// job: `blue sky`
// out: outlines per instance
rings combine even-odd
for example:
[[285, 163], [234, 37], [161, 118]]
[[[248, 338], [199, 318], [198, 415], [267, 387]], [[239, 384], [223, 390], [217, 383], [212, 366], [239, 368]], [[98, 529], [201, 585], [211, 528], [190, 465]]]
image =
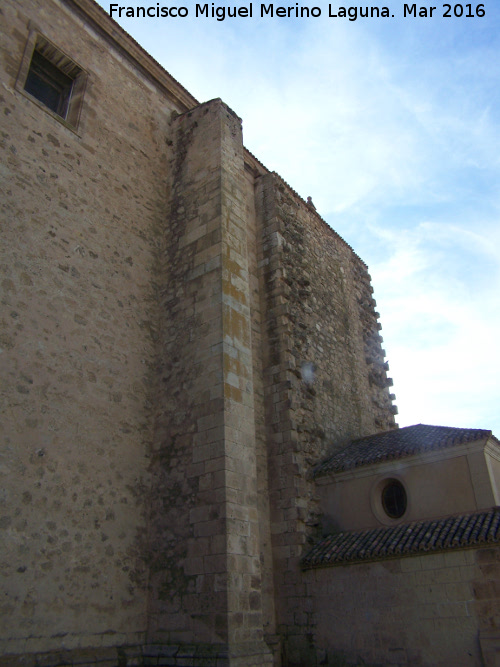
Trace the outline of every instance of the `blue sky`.
[[[374, 288], [401, 426], [419, 422], [464, 427], [490, 428], [500, 438], [500, 3], [496, 0], [483, 2], [485, 17], [465, 17], [470, 5], [463, 3], [464, 17], [453, 17], [453, 3], [450, 18], [442, 17], [447, 5], [437, 3], [433, 18], [403, 18], [403, 2], [385, 2], [394, 18], [360, 18], [355, 21], [328, 17], [328, 3], [314, 2], [322, 11], [321, 18], [258, 18], [260, 3], [253, 2], [254, 17], [218, 20], [194, 16], [195, 3], [183, 2], [191, 14], [186, 18], [121, 19], [117, 22], [201, 102], [220, 96], [243, 119], [244, 145], [270, 169], [277, 172], [304, 197], [311, 195], [320, 215], [349, 243], [369, 266]], [[143, 0], [129, 5], [156, 6], [157, 2]], [[107, 12], [110, 3], [99, 2]], [[335, 14], [341, 3], [332, 3]]]

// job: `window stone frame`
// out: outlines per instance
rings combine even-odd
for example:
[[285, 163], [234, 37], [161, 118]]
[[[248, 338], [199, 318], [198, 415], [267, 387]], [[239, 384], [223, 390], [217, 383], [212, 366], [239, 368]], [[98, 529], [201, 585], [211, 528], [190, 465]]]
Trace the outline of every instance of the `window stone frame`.
[[[402, 475], [395, 472], [390, 471], [377, 477], [371, 488], [370, 495], [370, 503], [372, 512], [381, 524], [388, 526], [399, 524], [404, 522], [411, 513], [411, 496], [407, 485]], [[406, 505], [405, 510], [401, 516], [397, 517], [392, 517], [387, 513], [383, 503], [382, 496], [383, 492], [387, 485], [392, 482], [396, 482], [402, 486], [406, 496]]]
[[[26, 44], [15, 86], [16, 90], [58, 121], [77, 134], [79, 127], [84, 97], [88, 79], [88, 72], [84, 69], [45, 36], [38, 28], [31, 27]], [[73, 83], [69, 99], [66, 116], [63, 117], [48, 107], [24, 88], [30, 69], [33, 53], [37, 51], [61, 72], [73, 79]]]

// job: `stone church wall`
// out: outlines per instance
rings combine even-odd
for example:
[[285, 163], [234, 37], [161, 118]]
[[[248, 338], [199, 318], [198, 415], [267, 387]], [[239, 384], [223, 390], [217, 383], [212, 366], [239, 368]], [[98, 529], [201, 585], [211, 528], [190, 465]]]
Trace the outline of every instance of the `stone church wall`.
[[[241, 667], [272, 664], [264, 638], [275, 652], [275, 664], [314, 664], [314, 600], [300, 570], [300, 557], [319, 530], [319, 508], [310, 469], [327, 453], [356, 437], [395, 426], [369, 276], [363, 263], [296, 193], [243, 149], [241, 120], [219, 99], [200, 105], [87, 0], [6, 0], [0, 9], [6, 32], [1, 51], [2, 307], [0, 326], [4, 458], [0, 518], [4, 588], [0, 651], [21, 656], [78, 648], [137, 647], [136, 662], [151, 656], [144, 647], [175, 647], [173, 665], [201, 658]], [[40, 32], [88, 73], [80, 124], [72, 130], [15, 87], [27, 40], [34, 30]]]
[[498, 639], [493, 639], [500, 620], [500, 549], [494, 547], [418, 556], [370, 563], [311, 570], [304, 573], [304, 583], [314, 602], [311, 638], [315, 642], [319, 664], [413, 665], [430, 665], [434, 667], [498, 665]]
[[245, 170], [247, 213], [247, 238], [249, 277], [249, 287], [252, 321], [253, 377], [255, 425], [259, 523], [262, 588], [263, 627], [267, 642], [276, 647], [276, 634], [272, 544], [270, 528], [270, 510], [266, 414], [266, 401], [264, 389], [264, 370], [263, 347], [264, 343], [263, 320], [263, 304], [261, 296], [261, 267], [259, 263], [262, 231], [257, 219], [256, 210], [256, 186], [261, 175], [247, 166]]
[[297, 195], [277, 175], [270, 174], [260, 178], [257, 187], [257, 216], [262, 228], [262, 246], [260, 254], [264, 349], [265, 385], [270, 497], [278, 631], [286, 637], [285, 661], [290, 659], [289, 651], [298, 657], [298, 665], [311, 659], [308, 641], [311, 604], [299, 571], [299, 561], [304, 549], [320, 528], [318, 500], [311, 474], [312, 468], [325, 454], [345, 445], [349, 439], [394, 427], [394, 415], [374, 304], [369, 277], [365, 266], [348, 245]]
[[[165, 96], [62, 3], [51, 0], [27, 3], [5, 0], [0, 9], [4, 32], [1, 51], [1, 206], [2, 210], [0, 356], [2, 419], [2, 504], [0, 516], [2, 552], [1, 652], [28, 652], [81, 645], [98, 646], [143, 641], [146, 625], [146, 586], [148, 576], [143, 547], [147, 521], [145, 499], [150, 480], [148, 456], [152, 440], [151, 411], [155, 365], [156, 314], [154, 304], [154, 280], [159, 234], [167, 212], [168, 134], [169, 112]], [[90, 73], [79, 132], [73, 132], [13, 88], [30, 30], [34, 26]]]

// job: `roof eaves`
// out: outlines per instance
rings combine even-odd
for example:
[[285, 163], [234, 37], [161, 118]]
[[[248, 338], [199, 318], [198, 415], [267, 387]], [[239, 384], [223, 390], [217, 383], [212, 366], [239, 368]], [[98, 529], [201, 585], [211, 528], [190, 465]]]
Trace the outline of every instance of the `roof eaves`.
[[271, 173], [269, 169], [252, 153], [244, 146], [244, 151], [245, 163], [254, 171], [256, 176], [258, 176], [266, 174]]
[[[448, 450], [457, 446], [493, 438], [494, 443], [498, 443], [490, 430], [474, 429], [466, 429], [418, 424], [413, 426], [405, 427], [367, 436], [354, 440], [341, 450], [316, 466], [313, 473], [314, 477], [342, 473], [356, 469], [408, 458], [419, 455]], [[363, 450], [363, 443], [369, 446]], [[397, 437], [401, 438], [398, 445], [397, 441]], [[432, 440], [432, 447], [428, 444]]]
[[385, 528], [368, 529], [363, 531], [343, 532], [327, 536], [318, 542], [301, 561], [303, 570], [318, 568], [413, 556], [452, 550], [474, 548], [500, 543], [500, 506], [488, 509], [465, 514], [435, 519], [424, 520]]
[[173, 77], [129, 34], [99, 5], [93, 0], [62, 0], [68, 5], [84, 16], [86, 20], [90, 21], [94, 28], [112, 42], [115, 47], [137, 66], [151, 79], [184, 111], [188, 110], [198, 105], [198, 101]]

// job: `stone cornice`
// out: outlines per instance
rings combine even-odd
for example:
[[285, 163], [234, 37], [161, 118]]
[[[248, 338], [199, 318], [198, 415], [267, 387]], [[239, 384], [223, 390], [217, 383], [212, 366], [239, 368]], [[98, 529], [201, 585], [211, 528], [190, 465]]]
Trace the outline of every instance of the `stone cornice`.
[[178, 82], [123, 29], [93, 0], [62, 0], [65, 4], [75, 10], [87, 21], [119, 51], [135, 64], [138, 68], [175, 102], [181, 112], [186, 111], [198, 105], [198, 101]]
[[[179, 108], [179, 113], [183, 113], [196, 107], [201, 103], [193, 96], [173, 77], [132, 37], [99, 5], [93, 0], [61, 0], [68, 6], [75, 10], [102, 35], [111, 42], [116, 49], [123, 54], [132, 62], [170, 98]], [[245, 163], [256, 177], [269, 172], [251, 152], [244, 148]]]

